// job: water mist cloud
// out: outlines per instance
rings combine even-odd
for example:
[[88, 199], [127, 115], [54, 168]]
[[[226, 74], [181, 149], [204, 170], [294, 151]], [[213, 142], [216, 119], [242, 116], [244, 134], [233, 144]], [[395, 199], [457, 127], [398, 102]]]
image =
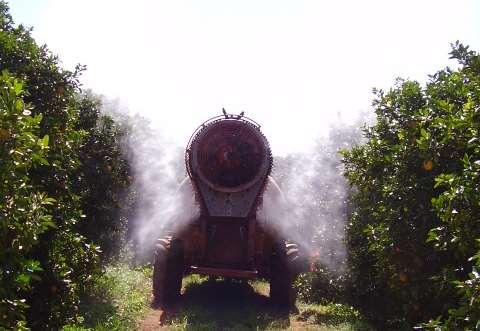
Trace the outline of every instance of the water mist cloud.
[[[360, 124], [348, 126], [338, 126], [331, 128], [329, 136], [319, 140], [313, 149], [307, 153], [290, 154], [285, 157], [275, 157], [273, 176], [279, 185], [283, 194], [279, 197], [273, 184], [268, 185], [263, 197], [263, 203], [258, 212], [258, 218], [266, 222], [266, 225], [286, 238], [296, 242], [312, 256], [334, 271], [343, 271], [346, 259], [346, 250], [344, 240], [345, 223], [348, 213], [347, 206], [348, 188], [343, 173], [339, 149], [347, 148], [360, 140]], [[136, 200], [135, 216], [131, 223], [131, 231], [136, 248], [137, 257], [143, 260], [150, 259], [156, 239], [165, 234], [167, 230], [180, 228], [199, 216], [200, 212], [190, 180], [186, 178], [184, 158], [184, 148], [167, 141], [162, 135], [151, 129], [146, 121], [135, 117], [129, 142], [130, 158], [134, 169]]]
[[131, 231], [138, 259], [149, 259], [151, 255], [156, 239], [164, 235], [169, 231], [177, 229], [197, 217], [199, 213], [199, 206], [195, 203], [192, 185], [180, 185], [185, 176], [184, 155], [184, 149], [168, 141], [158, 132], [151, 129], [145, 121], [137, 118], [137, 122], [133, 125], [131, 138], [128, 142], [130, 151], [130, 156], [134, 171], [136, 197], [137, 201], [133, 220], [131, 220]]
[[346, 249], [344, 239], [345, 226], [348, 215], [348, 188], [346, 180], [343, 175], [343, 169], [339, 150], [349, 147], [360, 140], [360, 125], [352, 126], [338, 126], [332, 127], [327, 138], [318, 141], [313, 149], [307, 153], [293, 154], [276, 159], [273, 177], [277, 180], [282, 190], [284, 197], [279, 199], [270, 188], [266, 190], [262, 207], [259, 212], [260, 218], [265, 218], [268, 224], [287, 238], [296, 242], [314, 258], [318, 260], [332, 270], [340, 272], [344, 270], [346, 259]]

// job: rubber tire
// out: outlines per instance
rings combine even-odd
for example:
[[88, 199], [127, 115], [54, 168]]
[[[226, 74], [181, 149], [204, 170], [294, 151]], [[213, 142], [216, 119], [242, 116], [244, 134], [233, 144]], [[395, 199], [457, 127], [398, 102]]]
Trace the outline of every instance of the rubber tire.
[[171, 304], [178, 300], [180, 294], [184, 268], [184, 253], [182, 241], [169, 237], [158, 239], [154, 256], [153, 285], [154, 303], [165, 305]]
[[280, 242], [274, 246], [271, 258], [270, 290], [270, 299], [272, 303], [281, 307], [289, 310], [295, 307], [296, 292], [292, 285], [298, 274], [294, 269], [294, 263], [298, 258], [298, 249], [284, 242]]

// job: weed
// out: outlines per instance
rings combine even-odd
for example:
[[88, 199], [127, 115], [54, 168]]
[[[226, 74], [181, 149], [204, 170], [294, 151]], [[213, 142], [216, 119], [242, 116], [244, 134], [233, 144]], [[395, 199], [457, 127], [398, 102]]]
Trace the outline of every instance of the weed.
[[85, 298], [80, 307], [80, 317], [76, 319], [78, 323], [73, 325], [68, 325], [63, 328], [66, 331], [77, 331], [94, 330], [98, 331], [109, 330], [134, 330], [138, 321], [145, 313], [148, 309], [149, 301], [151, 290], [150, 278], [146, 277], [150, 272], [151, 268], [140, 268], [132, 269], [126, 265], [120, 265], [108, 266], [102, 276], [95, 278], [94, 285], [91, 289], [89, 296]]

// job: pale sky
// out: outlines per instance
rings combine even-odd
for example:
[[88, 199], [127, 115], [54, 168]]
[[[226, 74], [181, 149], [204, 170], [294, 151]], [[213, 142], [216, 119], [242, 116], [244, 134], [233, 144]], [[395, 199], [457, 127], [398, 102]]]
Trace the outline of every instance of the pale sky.
[[480, 52], [480, 2], [473, 0], [442, 1], [436, 0], [369, 1], [271, 0], [133, 1], [107, 0], [9, 0], [14, 22], [34, 27], [33, 35], [39, 43], [46, 43], [52, 51], [60, 56], [66, 68], [72, 69], [77, 62], [87, 65], [88, 69], [82, 80], [85, 87], [111, 98], [118, 98], [134, 112], [149, 118], [163, 133], [181, 146], [185, 145], [194, 129], [205, 120], [221, 113], [222, 106], [234, 114], [242, 111], [261, 124], [275, 155], [309, 150], [317, 137], [325, 133], [331, 124], [339, 121], [352, 122], [361, 111], [370, 110], [372, 87], [389, 88], [397, 77], [410, 78], [425, 82], [427, 75], [455, 62], [448, 60], [449, 44], [457, 39]]

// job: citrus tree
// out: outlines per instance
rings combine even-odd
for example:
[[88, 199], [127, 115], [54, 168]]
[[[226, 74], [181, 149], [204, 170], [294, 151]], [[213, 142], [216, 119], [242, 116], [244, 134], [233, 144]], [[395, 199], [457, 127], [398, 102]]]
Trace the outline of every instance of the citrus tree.
[[85, 293], [93, 276], [100, 272], [99, 258], [102, 254], [99, 243], [106, 248], [106, 255], [110, 256], [119, 244], [111, 242], [122, 237], [110, 230], [124, 227], [116, 217], [121, 204], [119, 197], [128, 184], [128, 164], [119, 151], [120, 130], [111, 118], [99, 115], [100, 103], [96, 98], [83, 92], [79, 85], [79, 76], [85, 67], [77, 66], [74, 71], [63, 70], [57, 57], [50, 53], [45, 46], [39, 47], [30, 34], [30, 30], [14, 24], [5, 2], [0, 1], [0, 69], [4, 72], [0, 78], [0, 179], [0, 328], [59, 329], [64, 324], [77, 318], [79, 300]]
[[429, 327], [444, 326], [451, 329], [476, 328], [479, 316], [479, 276], [478, 272], [480, 228], [480, 189], [479, 185], [480, 157], [480, 56], [458, 42], [452, 47], [451, 56], [459, 62], [459, 69], [446, 68], [432, 75], [424, 88], [418, 82], [399, 79], [389, 92], [376, 91], [376, 99], [373, 104], [376, 115], [376, 124], [365, 130], [366, 143], [343, 153], [347, 177], [353, 189], [352, 197], [353, 209], [347, 231], [347, 237], [355, 303], [382, 327], [411, 326], [430, 319]]

